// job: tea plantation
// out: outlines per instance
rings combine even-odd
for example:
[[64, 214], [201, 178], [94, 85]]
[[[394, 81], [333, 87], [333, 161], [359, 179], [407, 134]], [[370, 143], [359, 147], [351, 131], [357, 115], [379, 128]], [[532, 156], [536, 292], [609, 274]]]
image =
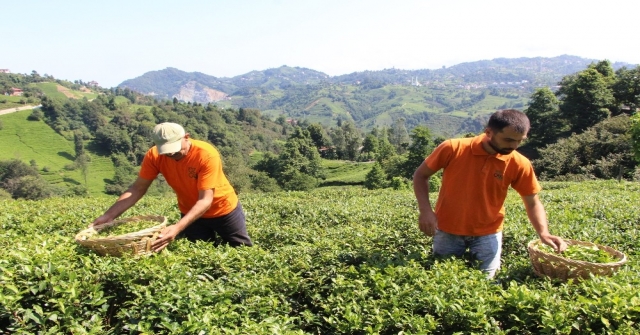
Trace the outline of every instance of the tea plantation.
[[[569, 239], [588, 241], [612, 247], [627, 254], [629, 261], [613, 277], [597, 277], [579, 282], [562, 282], [534, 276], [525, 244], [536, 237], [519, 198], [514, 192], [508, 197], [502, 269], [492, 281], [460, 259], [435, 259], [431, 252], [431, 239], [418, 231], [416, 202], [411, 190], [320, 189], [309, 193], [240, 194], [254, 248], [235, 248], [178, 240], [160, 254], [138, 258], [101, 257], [75, 243], [74, 236], [115, 201], [115, 197], [68, 198], [39, 201], [0, 201], [0, 332], [20, 334], [494, 334], [632, 334], [640, 332], [640, 268], [638, 262], [640, 211], [640, 183], [596, 181], [580, 183], [545, 183], [541, 197], [549, 216], [551, 232]], [[179, 215], [173, 198], [145, 198], [123, 217], [144, 214], [166, 215], [172, 223]]]

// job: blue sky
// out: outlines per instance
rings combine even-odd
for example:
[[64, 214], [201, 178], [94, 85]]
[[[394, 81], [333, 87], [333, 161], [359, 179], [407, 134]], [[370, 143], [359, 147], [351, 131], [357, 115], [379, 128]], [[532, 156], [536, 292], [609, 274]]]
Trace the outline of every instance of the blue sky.
[[310, 68], [332, 76], [367, 70], [381, 70], [387, 68], [412, 69], [434, 69], [466, 62], [505, 57], [552, 57], [566, 54], [589, 58], [640, 64], [640, 48], [637, 18], [640, 8], [639, 0], [535, 0], [421, 0], [317, 0], [192, 0], [170, 1], [114, 0], [108, 1], [64, 0], [0, 0], [0, 29], [4, 35], [0, 57], [0, 68], [16, 73], [29, 73], [33, 70], [67, 80], [98, 81], [102, 87], [112, 87], [150, 71], [173, 67], [189, 72], [195, 71], [218, 77], [231, 77], [252, 71], [279, 67], [284, 65]]

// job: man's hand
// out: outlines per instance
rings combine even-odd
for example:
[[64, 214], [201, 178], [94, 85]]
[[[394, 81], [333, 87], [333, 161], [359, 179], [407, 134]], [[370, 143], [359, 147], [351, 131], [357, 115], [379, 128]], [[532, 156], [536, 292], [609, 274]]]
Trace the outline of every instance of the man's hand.
[[433, 212], [428, 212], [426, 213], [420, 213], [419, 218], [419, 228], [425, 235], [430, 236], [434, 236], [438, 225], [438, 221], [437, 218]]
[[159, 234], [157, 239], [153, 242], [152, 247], [153, 252], [159, 252], [167, 246], [173, 241], [174, 241], [177, 236], [182, 230], [176, 224], [165, 227]]
[[556, 253], [560, 253], [567, 249], [567, 245], [566, 243], [561, 237], [552, 235], [547, 235], [545, 236], [540, 236], [541, 241], [549, 246], [553, 248]]
[[93, 227], [97, 226], [113, 221], [113, 217], [112, 219], [111, 217], [106, 215], [102, 215], [94, 220], [88, 227]]

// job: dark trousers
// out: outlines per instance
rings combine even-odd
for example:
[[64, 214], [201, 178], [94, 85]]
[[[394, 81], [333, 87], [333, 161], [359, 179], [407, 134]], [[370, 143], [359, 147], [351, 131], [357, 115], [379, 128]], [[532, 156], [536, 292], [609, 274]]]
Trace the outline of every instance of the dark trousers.
[[230, 213], [221, 217], [213, 218], [200, 218], [193, 222], [184, 230], [180, 233], [179, 237], [186, 238], [191, 241], [204, 240], [202, 241], [213, 242], [217, 245], [224, 243], [235, 247], [243, 245], [246, 246], [252, 246], [252, 242], [247, 232], [245, 218], [245, 214], [239, 201], [237, 207]]

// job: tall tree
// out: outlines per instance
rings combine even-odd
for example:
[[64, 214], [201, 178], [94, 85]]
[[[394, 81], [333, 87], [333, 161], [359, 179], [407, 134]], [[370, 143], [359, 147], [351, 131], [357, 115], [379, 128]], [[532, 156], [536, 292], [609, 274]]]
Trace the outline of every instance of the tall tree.
[[545, 87], [536, 90], [531, 97], [528, 108], [524, 110], [530, 121], [530, 130], [528, 134], [527, 145], [535, 149], [543, 147], [556, 141], [561, 135], [566, 123], [560, 118], [559, 102], [554, 93], [549, 88]]
[[376, 160], [381, 163], [397, 154], [394, 147], [390, 142], [388, 136], [388, 131], [384, 130], [380, 132], [378, 154], [377, 152]]
[[631, 116], [631, 124], [630, 131], [634, 156], [637, 162], [640, 163], [640, 113], [637, 113]]
[[89, 167], [91, 160], [90, 156], [87, 154], [83, 152], [83, 153], [76, 157], [74, 164], [75, 164], [76, 168], [80, 169], [82, 175], [84, 180], [85, 185], [88, 189], [88, 183]]
[[342, 124], [342, 133], [344, 137], [345, 145], [345, 149], [346, 159], [353, 161], [357, 160], [358, 157], [362, 139], [360, 130], [358, 129], [352, 121], [347, 121]]
[[84, 150], [83, 135], [81, 131], [76, 130], [75, 132], [74, 130], [74, 137], [75, 157], [77, 158], [84, 154], [85, 152]]
[[396, 152], [400, 154], [404, 153], [410, 141], [409, 134], [406, 127], [405, 122], [406, 122], [405, 118], [401, 117], [395, 120], [391, 129], [390, 128], [389, 140], [392, 145], [396, 148]]
[[631, 114], [635, 113], [638, 108], [640, 108], [640, 65], [635, 68], [630, 70], [623, 68], [619, 69], [616, 73], [616, 80], [612, 85], [613, 94], [616, 99], [623, 109], [620, 111], [623, 113]]
[[382, 166], [379, 162], [375, 162], [371, 170], [369, 171], [365, 177], [364, 186], [368, 189], [378, 189], [387, 187], [388, 183], [386, 174]]
[[324, 176], [319, 153], [312, 140], [308, 131], [296, 126], [285, 144], [283, 149], [277, 159], [272, 155], [267, 155], [256, 165], [256, 169], [268, 173], [270, 177], [274, 178], [283, 189], [288, 190], [307, 190], [316, 186], [319, 178]]
[[320, 149], [330, 145], [330, 139], [326, 131], [321, 124], [317, 123], [313, 123], [306, 127], [306, 128], [309, 133], [312, 140], [316, 148]]
[[560, 89], [555, 93], [561, 101], [559, 108], [560, 113], [570, 124], [570, 132], [580, 133], [608, 117], [615, 108], [615, 101], [612, 90], [608, 87], [612, 80], [610, 77], [604, 75], [599, 71], [608, 72], [602, 69], [605, 65], [601, 65], [597, 68], [593, 66], [574, 75], [564, 77], [560, 83]]
[[402, 177], [411, 180], [415, 171], [425, 159], [433, 150], [435, 145], [433, 139], [433, 137], [428, 127], [424, 126], [417, 126], [412, 130], [410, 135], [411, 143], [408, 148], [407, 159], [404, 164]]
[[374, 135], [372, 134], [368, 134], [365, 138], [363, 142], [363, 147], [362, 152], [368, 155], [369, 158], [373, 158], [377, 155], [379, 148], [379, 142], [378, 138]]

